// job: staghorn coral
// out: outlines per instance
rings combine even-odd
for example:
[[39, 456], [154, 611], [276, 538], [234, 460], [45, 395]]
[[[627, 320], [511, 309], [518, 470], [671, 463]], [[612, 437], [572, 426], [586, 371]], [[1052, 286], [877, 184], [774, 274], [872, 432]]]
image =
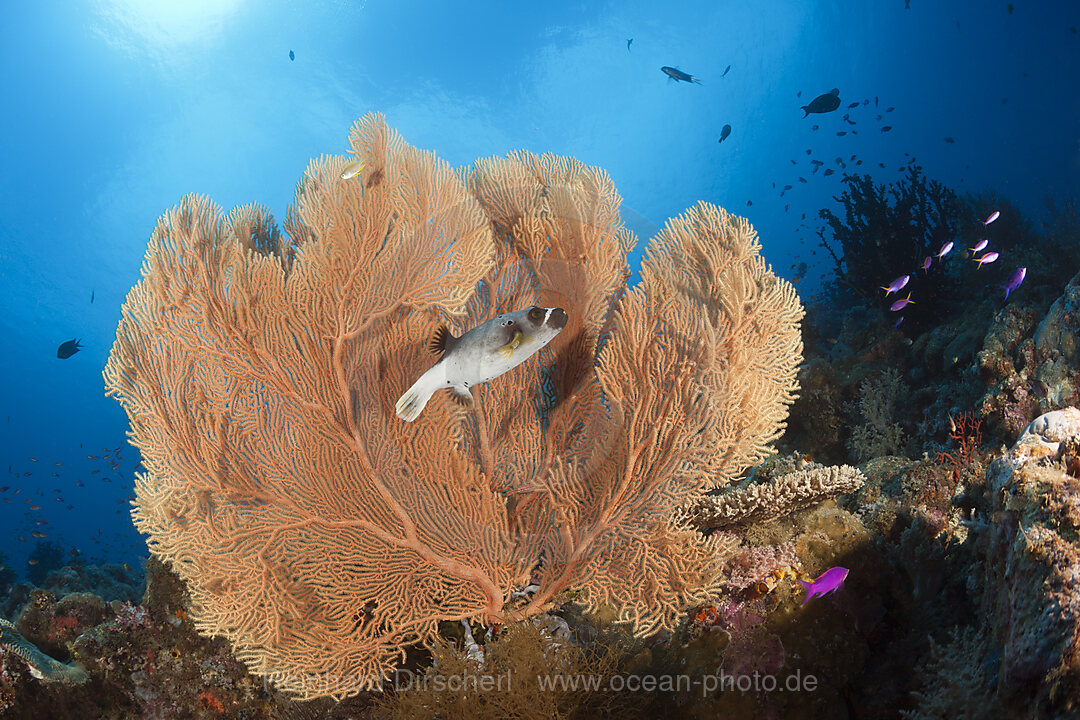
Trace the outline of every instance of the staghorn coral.
[[683, 509], [683, 513], [689, 523], [701, 529], [723, 529], [760, 522], [783, 516], [839, 495], [857, 491], [866, 479], [858, 469], [845, 465], [798, 470], [766, 483], [730, 491], [718, 496], [704, 496]]
[[[635, 240], [618, 221], [619, 197], [606, 173], [571, 159], [522, 153], [480, 162], [461, 176], [430, 154], [411, 148], [376, 115], [368, 115], [350, 133], [352, 155], [365, 163], [366, 177], [341, 181], [345, 158], [325, 157], [308, 165], [281, 235], [262, 208], [245, 206], [225, 216], [205, 198], [189, 196], [161, 218], [150, 240], [141, 280], [129, 294], [104, 376], [108, 390], [124, 406], [148, 472], [137, 476], [134, 520], [155, 555], [170, 562], [191, 595], [190, 617], [201, 632], [227, 637], [247, 667], [300, 697], [344, 697], [376, 685], [396, 667], [410, 643], [433, 641], [441, 621], [508, 623], [542, 613], [570, 589], [587, 610], [609, 606], [639, 634], [676, 625], [681, 609], [701, 602], [721, 586], [720, 569], [732, 543], [704, 537], [675, 518], [675, 509], [761, 460], [780, 432], [794, 394], [802, 311], [792, 286], [771, 274], [749, 224], [703, 202], [670, 221], [650, 245], [639, 286], [626, 292], [626, 254]], [[532, 304], [565, 306], [572, 322], [538, 358], [476, 391], [470, 409], [436, 395], [419, 421], [408, 425], [393, 416], [396, 397], [431, 363], [422, 346], [440, 321], [459, 333], [501, 312]], [[507, 607], [509, 592], [528, 583], [537, 587], [525, 606]]]

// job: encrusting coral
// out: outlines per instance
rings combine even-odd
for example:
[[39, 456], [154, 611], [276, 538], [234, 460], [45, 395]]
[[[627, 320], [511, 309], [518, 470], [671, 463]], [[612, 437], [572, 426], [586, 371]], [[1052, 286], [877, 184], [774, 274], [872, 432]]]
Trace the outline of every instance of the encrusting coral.
[[764, 521], [783, 516], [834, 497], [856, 491], [863, 485], [865, 478], [860, 470], [846, 466], [808, 468], [791, 472], [769, 482], [729, 491], [719, 496], [708, 496], [698, 499], [684, 510], [691, 524], [702, 529], [721, 529]]
[[[618, 194], [606, 173], [572, 159], [518, 152], [457, 174], [432, 154], [410, 147], [375, 114], [357, 122], [350, 136], [352, 157], [313, 160], [300, 183], [282, 235], [265, 209], [246, 205], [225, 216], [204, 197], [188, 196], [159, 220], [150, 240], [141, 280], [128, 296], [104, 375], [109, 393], [121, 400], [147, 471], [137, 477], [134, 519], [154, 555], [169, 562], [191, 592], [190, 617], [201, 632], [227, 637], [247, 667], [300, 697], [347, 697], [391, 674], [409, 644], [433, 641], [443, 621], [512, 622], [542, 613], [570, 589], [585, 609], [611, 608], [639, 634], [675, 626], [683, 609], [704, 602], [722, 585], [721, 568], [733, 547], [725, 535], [706, 537], [676, 518], [676, 510], [761, 461], [779, 433], [796, 389], [802, 309], [792, 286], [770, 272], [750, 224], [704, 202], [671, 220], [649, 246], [639, 285], [627, 291], [627, 254], [635, 239], [620, 223]], [[440, 322], [458, 334], [500, 313], [533, 305], [565, 307], [572, 320], [559, 337], [533, 360], [474, 392], [472, 407], [457, 407], [439, 392], [416, 423], [400, 422], [394, 401], [432, 361], [423, 347]], [[511, 591], [532, 584], [536, 591], [524, 604], [508, 604]], [[340, 176], [348, 159], [364, 162], [363, 174], [345, 181]]]

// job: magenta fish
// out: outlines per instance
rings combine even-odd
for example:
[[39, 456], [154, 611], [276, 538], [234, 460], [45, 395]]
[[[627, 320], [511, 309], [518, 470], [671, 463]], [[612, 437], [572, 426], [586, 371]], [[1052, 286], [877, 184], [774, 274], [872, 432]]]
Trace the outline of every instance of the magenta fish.
[[941, 258], [948, 254], [953, 248], [954, 244], [951, 240], [942, 246], [937, 255], [938, 258]]
[[999, 252], [991, 252], [987, 253], [980, 257], [975, 259], [975, 262], [981, 265], [992, 263], [996, 261], [999, 256]]
[[986, 220], [983, 221], [984, 226], [992, 223], [1001, 216], [999, 211], [995, 211], [989, 215]]
[[1006, 302], [1011, 291], [1017, 289], [1024, 280], [1026, 276], [1026, 267], [1022, 267], [1015, 270], [1010, 276], [1009, 280], [1001, 287], [1006, 291], [1005, 300]]
[[902, 323], [904, 319], [902, 315], [899, 318], [893, 325], [894, 328], [898, 328]]
[[914, 303], [910, 299], [910, 292], [907, 297], [896, 301], [890, 306], [890, 311], [896, 312], [901, 310], [908, 305]]
[[970, 250], [974, 253], [979, 252], [986, 248], [989, 242], [989, 239], [982, 239]]
[[932, 261], [932, 257], [927, 255], [922, 264], [921, 269], [925, 271], [931, 267]]
[[827, 595], [837, 590], [843, 583], [850, 571], [846, 568], [837, 566], [829, 569], [812, 582], [800, 580], [798, 581], [807, 589], [807, 594], [801, 605], [805, 605], [811, 598]]
[[890, 285], [880, 287], [886, 291], [886, 297], [893, 292], [897, 292], [908, 284], [911, 275], [903, 275], [894, 280]]

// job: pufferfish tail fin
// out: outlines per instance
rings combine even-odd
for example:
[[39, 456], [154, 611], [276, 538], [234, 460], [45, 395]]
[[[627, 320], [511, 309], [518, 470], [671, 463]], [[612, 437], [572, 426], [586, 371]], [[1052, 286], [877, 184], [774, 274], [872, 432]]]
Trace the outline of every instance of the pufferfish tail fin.
[[423, 374], [400, 398], [396, 403], [395, 410], [398, 417], [408, 422], [414, 421], [422, 412], [435, 390], [439, 388], [439, 382], [435, 372], [438, 364]]

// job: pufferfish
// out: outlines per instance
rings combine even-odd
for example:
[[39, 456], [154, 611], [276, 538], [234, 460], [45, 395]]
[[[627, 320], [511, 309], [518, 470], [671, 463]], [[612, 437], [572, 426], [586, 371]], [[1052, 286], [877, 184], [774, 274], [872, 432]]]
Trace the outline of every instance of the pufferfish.
[[417, 380], [396, 402], [396, 415], [409, 423], [418, 417], [435, 391], [446, 388], [451, 390], [455, 401], [465, 404], [472, 402], [471, 387], [487, 382], [507, 372], [522, 363], [549, 343], [568, 323], [568, 314], [561, 308], [542, 308], [534, 306], [529, 309], [501, 314], [458, 337], [453, 336], [445, 325], [439, 327], [429, 345], [432, 352], [441, 353], [440, 359]]

